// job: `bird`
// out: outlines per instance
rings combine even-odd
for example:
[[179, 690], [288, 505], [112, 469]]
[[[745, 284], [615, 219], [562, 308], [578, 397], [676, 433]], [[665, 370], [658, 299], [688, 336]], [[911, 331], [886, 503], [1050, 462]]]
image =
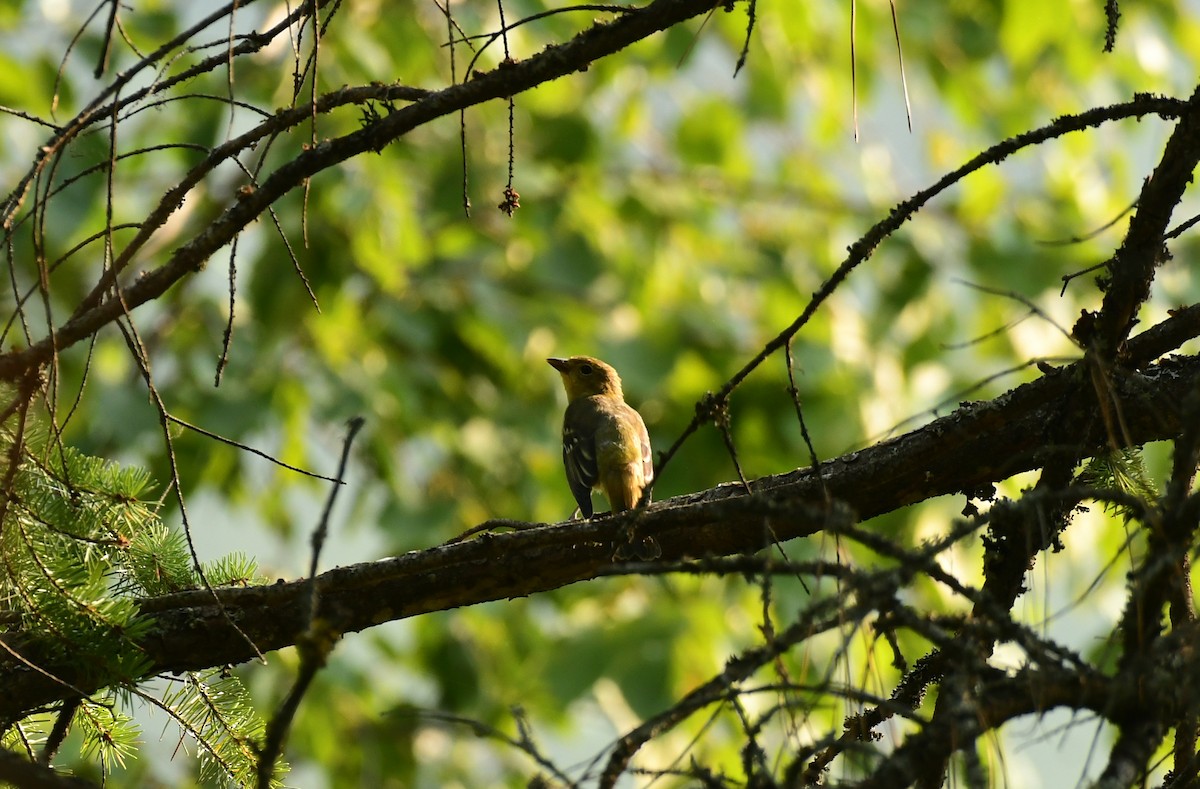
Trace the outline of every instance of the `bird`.
[[644, 421], [639, 413], [625, 402], [620, 377], [614, 368], [599, 359], [587, 356], [574, 356], [569, 358], [548, 358], [547, 362], [560, 373], [568, 400], [563, 422], [563, 459], [569, 485], [583, 518], [590, 519], [594, 512], [591, 494], [594, 487], [603, 491], [614, 513], [630, 510], [638, 505], [654, 474], [649, 437]]

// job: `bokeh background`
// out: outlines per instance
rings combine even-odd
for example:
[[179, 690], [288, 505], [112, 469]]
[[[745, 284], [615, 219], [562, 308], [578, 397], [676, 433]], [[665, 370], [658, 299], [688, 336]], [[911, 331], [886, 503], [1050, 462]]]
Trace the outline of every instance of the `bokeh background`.
[[[490, 517], [555, 523], [573, 513], [560, 459], [561, 386], [546, 356], [588, 353], [616, 365], [659, 450], [679, 436], [706, 391], [715, 390], [799, 314], [853, 242], [896, 204], [991, 145], [1063, 115], [1153, 92], [1187, 98], [1197, 82], [1200, 10], [1195, 2], [1124, 4], [1115, 51], [1105, 54], [1102, 2], [904, 2], [895, 9], [904, 56], [900, 69], [891, 6], [878, 0], [855, 6], [852, 69], [851, 3], [759, 3], [745, 67], [736, 69], [748, 28], [744, 3], [675, 29], [514, 100], [511, 162], [521, 207], [511, 219], [497, 209], [509, 171], [509, 109], [502, 101], [470, 110], [463, 120], [470, 217], [463, 215], [464, 166], [458, 118], [446, 118], [312, 179], [308, 193], [291, 193], [238, 240], [234, 337], [220, 386], [213, 387], [229, 305], [229, 249], [178, 288], [135, 313], [166, 405], [176, 416], [305, 468], [332, 474], [348, 418], [366, 417], [324, 563], [360, 562], [433, 546]], [[548, 594], [396, 622], [345, 639], [302, 710], [290, 744], [291, 786], [523, 786], [538, 768], [525, 756], [440, 715], [464, 716], [515, 735], [520, 716], [559, 765], [579, 773], [617, 735], [719, 671], [727, 657], [759, 639], [760, 590], [745, 579], [602, 579]], [[805, 415], [818, 456], [829, 459], [1037, 377], [1031, 360], [1079, 356], [1066, 333], [1081, 309], [1100, 303], [1092, 275], [1061, 279], [1107, 260], [1123, 234], [1126, 213], [1171, 131], [1159, 118], [1117, 122], [1044, 144], [970, 177], [932, 202], [849, 278], [798, 337], [793, 350]], [[301, 576], [326, 486], [194, 433], [179, 431], [174, 442], [194, 534], [205, 559], [245, 551], [273, 578]], [[0, 105], [44, 119], [69, 119], [107, 84], [93, 76], [106, 12], [73, 0], [17, 0], [0, 6]], [[376, 81], [438, 89], [452, 80], [445, 17], [436, 2], [352, 2], [340, 8], [322, 39], [317, 92]], [[122, 120], [120, 149], [131, 152], [167, 143], [215, 146], [293, 100], [294, 51], [284, 41], [180, 87], [172, 100]], [[86, 348], [62, 355], [64, 409], [82, 392], [65, 438], [85, 452], [148, 467], [161, 482], [169, 478], [157, 416], [119, 332], [101, 333], [83, 386]], [[1120, 609], [1122, 527], [1097, 513], [1069, 535], [1068, 558], [1046, 557], [1024, 599], [1027, 617], [1085, 653], [1096, 654]], [[745, 474], [758, 477], [808, 465], [781, 357], [772, 357], [734, 394], [732, 430]], [[1089, 721], [1047, 718], [1005, 730], [985, 759], [1011, 785], [1036, 787], [1096, 774], [1086, 751], [1107, 730]], [[72, 178], [107, 158], [107, 137], [83, 137], [55, 172], [46, 255], [54, 260], [104, 227], [104, 177]], [[117, 170], [115, 222], [136, 222], [201, 154], [178, 146], [128, 157]], [[796, 676], [888, 688], [869, 637], [853, 631], [792, 656]], [[143, 756], [110, 776], [110, 786], [186, 786], [195, 763], [167, 721], [147, 718]], [[699, 490], [737, 478], [718, 434], [709, 427], [691, 438], [658, 482], [657, 499]], [[692, 756], [734, 769], [741, 740], [737, 726], [700, 715], [646, 752], [661, 765]], [[246, 176], [227, 167], [190, 197], [140, 263], [151, 268], [227, 205]], [[146, 52], [201, 18], [193, 3], [144, 0], [120, 14], [126, 39]], [[7, 193], [27, 169], [49, 130], [17, 115], [0, 115], [0, 182]], [[1144, 326], [1200, 295], [1188, 265], [1197, 245], [1185, 235], [1159, 274]], [[912, 544], [945, 531], [965, 502], [959, 496], [900, 511], [870, 525]], [[510, 31], [512, 57], [526, 57], [606, 16], [591, 9], [550, 16]], [[269, 171], [310, 142], [351, 132], [362, 123], [357, 107], [327, 115], [260, 152]], [[93, 242], [53, 272], [53, 305], [61, 316], [95, 280], [103, 257]], [[241, 672], [265, 711], [277, 702], [296, 662], [288, 651]], [[449, 8], [467, 36], [498, 29], [496, 5], [456, 2]], [[817, 536], [785, 547], [790, 556], [875, 561]], [[235, 31], [262, 29], [286, 7], [260, 1], [236, 12]], [[781, 620], [810, 596], [837, 592], [780, 582], [774, 596]], [[227, 26], [216, 26], [193, 40], [210, 44], [179, 62], [226, 47]], [[812, 734], [836, 722], [850, 701], [811, 711]], [[509, 22], [557, 7], [525, 0], [503, 5]], [[980, 547], [954, 553], [955, 572], [977, 578]], [[116, 42], [108, 76], [138, 59], [127, 43]], [[479, 53], [477, 68], [492, 69], [504, 55], [498, 40]], [[319, 311], [289, 261], [280, 229], [301, 264]], [[30, 233], [15, 233], [15, 261], [30, 259]], [[455, 47], [455, 75], [461, 80], [472, 51]], [[1102, 586], [1076, 605], [1093, 580], [1112, 577], [1115, 597]], [[1151, 472], [1162, 472], [1164, 449], [1147, 448]], [[178, 526], [176, 505], [166, 496], [163, 519]], [[939, 590], [917, 586], [936, 608]]]

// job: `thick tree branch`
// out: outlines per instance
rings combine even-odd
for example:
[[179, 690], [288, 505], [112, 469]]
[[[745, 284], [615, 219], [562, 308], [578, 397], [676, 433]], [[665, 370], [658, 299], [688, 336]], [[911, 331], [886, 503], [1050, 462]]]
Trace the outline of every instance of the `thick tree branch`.
[[[535, 526], [509, 533], [486, 533], [475, 539], [330, 571], [318, 578], [323, 614], [337, 633], [353, 632], [393, 620], [490, 601], [528, 595], [596, 577], [611, 567], [614, 551], [631, 529], [657, 540], [664, 560], [742, 553], [819, 531], [830, 517], [844, 518], [847, 508], [864, 520], [928, 498], [973, 489], [1043, 465], [1049, 458], [1084, 458], [1108, 446], [1092, 388], [1078, 363], [1024, 385], [992, 401], [968, 404], [916, 431], [822, 464], [823, 484], [809, 468], [754, 481], [750, 496], [736, 483], [661, 502], [648, 509], [594, 521]], [[253, 657], [244, 641], [232, 634], [227, 615], [265, 652], [293, 645], [306, 626], [307, 581], [292, 581], [265, 587], [219, 590], [226, 612], [217, 608], [208, 592], [188, 592], [145, 601], [142, 612], [156, 619], [156, 631], [140, 645], [153, 659], [155, 672], [186, 670], [240, 662]], [[1183, 357], [1114, 377], [1112, 392], [1126, 412], [1130, 439], [1138, 443], [1172, 437], [1180, 431], [1179, 405], [1185, 393], [1200, 385], [1200, 357]], [[47, 677], [7, 661], [0, 663], [0, 719], [6, 719], [70, 693], [68, 689]], [[30, 652], [25, 657], [68, 683], [84, 681], [66, 662]], [[840, 506], [832, 511], [824, 505], [826, 488]], [[1071, 437], [1046, 443], [1048, 435]]]

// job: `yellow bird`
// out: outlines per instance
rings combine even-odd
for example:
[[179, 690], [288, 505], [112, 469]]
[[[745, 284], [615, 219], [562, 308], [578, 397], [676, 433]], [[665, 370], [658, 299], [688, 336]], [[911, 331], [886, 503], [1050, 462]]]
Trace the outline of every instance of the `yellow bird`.
[[550, 358], [546, 361], [560, 373], [568, 399], [563, 426], [563, 459], [570, 488], [584, 518], [591, 518], [594, 512], [591, 496], [592, 488], [603, 490], [614, 513], [631, 509], [638, 504], [646, 487], [653, 480], [653, 464], [648, 433], [641, 415], [624, 401], [620, 377], [610, 365], [592, 357], [576, 356], [569, 358]]

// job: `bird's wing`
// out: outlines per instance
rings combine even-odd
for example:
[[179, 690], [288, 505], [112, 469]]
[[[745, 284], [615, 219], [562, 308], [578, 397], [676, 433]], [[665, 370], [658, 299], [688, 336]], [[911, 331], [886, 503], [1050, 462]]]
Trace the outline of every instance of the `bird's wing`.
[[599, 480], [594, 435], [582, 435], [564, 425], [563, 436], [563, 459], [570, 488], [583, 516], [589, 519], [593, 513], [591, 490]]
[[631, 408], [639, 430], [639, 438], [641, 457], [643, 466], [644, 484], [648, 485], [654, 479], [654, 464], [648, 431], [640, 414]]

